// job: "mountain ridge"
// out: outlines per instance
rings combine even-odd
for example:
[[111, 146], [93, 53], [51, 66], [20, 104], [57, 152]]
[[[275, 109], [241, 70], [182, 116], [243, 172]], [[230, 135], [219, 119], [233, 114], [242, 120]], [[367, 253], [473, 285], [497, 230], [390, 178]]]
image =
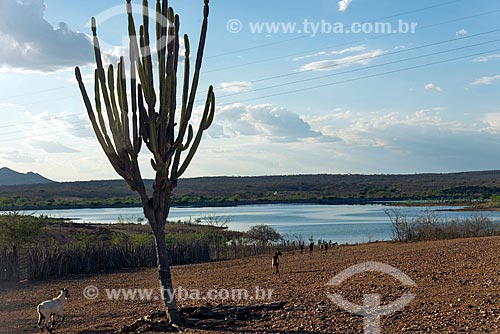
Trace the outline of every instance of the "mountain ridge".
[[26, 173], [21, 173], [11, 169], [7, 167], [0, 167], [0, 186], [6, 186], [27, 185], [42, 184], [55, 183], [55, 181], [49, 179], [37, 173], [31, 171]]

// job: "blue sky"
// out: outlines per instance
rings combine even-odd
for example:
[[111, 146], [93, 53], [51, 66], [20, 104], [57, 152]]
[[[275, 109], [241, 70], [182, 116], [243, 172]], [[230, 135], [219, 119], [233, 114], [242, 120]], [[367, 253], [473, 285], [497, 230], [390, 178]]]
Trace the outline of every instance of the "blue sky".
[[[500, 145], [500, 23], [500, 4], [489, 0], [468, 1], [434, 0], [409, 1], [395, 0], [317, 0], [313, 2], [278, 0], [269, 5], [269, 1], [212, 0], [207, 46], [199, 97], [210, 83], [215, 86], [218, 104], [215, 123], [207, 133], [187, 176], [294, 174], [315, 173], [408, 173], [498, 169], [500, 161], [496, 153]], [[86, 36], [90, 31], [88, 23], [91, 16], [97, 16], [100, 36], [109, 61], [124, 53], [126, 25], [123, 1], [5, 0], [0, 3], [0, 103], [2, 114], [0, 121], [0, 164], [24, 172], [32, 170], [59, 181], [117, 178], [92, 134], [73, 74], [74, 65], [80, 66], [87, 79], [93, 70], [92, 54]], [[417, 24], [415, 33], [332, 33], [319, 31], [313, 36], [302, 31], [304, 20], [325, 26], [342, 23], [347, 29], [354, 23], [388, 22], [397, 28], [399, 20]], [[196, 46], [201, 22], [202, 0], [169, 2], [181, 17], [181, 32], [190, 34], [192, 47]], [[255, 24], [295, 25], [295, 32], [275, 31], [251, 32]], [[143, 163], [144, 175], [151, 176], [145, 148]], [[240, 22], [237, 33], [228, 31], [228, 22]], [[432, 63], [438, 64], [406, 70], [410, 68]]]

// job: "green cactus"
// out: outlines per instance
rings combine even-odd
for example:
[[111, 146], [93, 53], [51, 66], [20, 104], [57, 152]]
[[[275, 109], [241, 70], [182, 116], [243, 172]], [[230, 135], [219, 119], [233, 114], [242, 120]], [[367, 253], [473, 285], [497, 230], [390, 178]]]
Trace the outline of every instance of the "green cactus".
[[[201, 121], [195, 135], [191, 119], [198, 88], [207, 32], [209, 11], [209, 0], [204, 0], [203, 20], [192, 80], [191, 79], [191, 48], [188, 36], [184, 34], [185, 55], [180, 115], [176, 115], [177, 109], [177, 78], [180, 45], [179, 34], [180, 18], [168, 4], [168, 0], [156, 0], [156, 33], [157, 65], [154, 69], [150, 43], [148, 0], [143, 0], [143, 16], [138, 35], [133, 15], [131, 0], [126, 0], [126, 6], [128, 25], [130, 66], [129, 64], [130, 100], [127, 95], [127, 73], [125, 61], [121, 56], [115, 71], [113, 64], [104, 69], [97, 31], [97, 24], [94, 17], [91, 23], [96, 64], [94, 88], [95, 101], [93, 106], [87, 93], [79, 68], [75, 69], [76, 78], [95, 134], [108, 159], [115, 170], [141, 198], [145, 214], [156, 238], [160, 282], [166, 307], [171, 321], [175, 323], [180, 320], [175, 301], [169, 300], [166, 292], [173, 289], [165, 241], [165, 225], [171, 202], [171, 193], [191, 162], [200, 144], [203, 134], [210, 126], [213, 121], [215, 112], [215, 96], [212, 85], [209, 88]], [[139, 168], [138, 158], [143, 142], [152, 154], [151, 165], [156, 174], [152, 195], [148, 195]], [[155, 69], [158, 76], [159, 90], [155, 91], [154, 81]]]

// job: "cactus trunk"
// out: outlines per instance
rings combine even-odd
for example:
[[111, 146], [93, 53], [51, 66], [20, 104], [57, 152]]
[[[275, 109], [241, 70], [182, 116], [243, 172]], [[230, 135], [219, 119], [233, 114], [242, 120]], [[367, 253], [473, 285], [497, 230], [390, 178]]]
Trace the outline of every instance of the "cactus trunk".
[[180, 317], [174, 293], [174, 287], [170, 267], [170, 263], [166, 246], [165, 229], [163, 224], [158, 224], [158, 222], [149, 222], [160, 227], [154, 231], [157, 255], [157, 265], [159, 276], [158, 276], [161, 294], [167, 313], [168, 318], [172, 323], [179, 324], [180, 322]]

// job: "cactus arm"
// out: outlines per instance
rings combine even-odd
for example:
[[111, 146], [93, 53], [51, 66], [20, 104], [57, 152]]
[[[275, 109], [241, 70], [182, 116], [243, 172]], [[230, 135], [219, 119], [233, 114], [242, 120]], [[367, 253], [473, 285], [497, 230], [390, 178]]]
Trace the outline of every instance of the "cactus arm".
[[142, 27], [143, 45], [141, 42], [141, 51], [143, 58], [143, 66], [144, 66], [147, 83], [149, 90], [149, 94], [150, 94], [146, 100], [150, 108], [154, 108], [156, 101], [156, 97], [154, 87], [153, 72], [152, 59], [152, 55], [150, 45], [149, 22], [149, 13], [148, 0], [143, 0], [143, 22]]
[[89, 98], [84, 85], [81, 75], [80, 69], [77, 66], [75, 69], [75, 75], [78, 82], [79, 86], [87, 111], [92, 126], [95, 134], [105, 154], [113, 167], [118, 174], [124, 178], [126, 178], [127, 174], [111, 142], [106, 140], [104, 134], [99, 126], [93, 110], [92, 105]]
[[164, 73], [162, 73], [162, 83], [163, 91], [161, 92], [160, 119], [158, 138], [158, 145], [159, 143], [161, 157], [165, 162], [167, 161], [166, 152], [171, 145], [171, 141], [169, 140], [170, 130], [170, 122], [174, 117], [174, 111], [169, 108], [169, 100], [173, 88], [172, 85], [172, 78], [173, 74], [172, 67], [172, 55], [173, 51], [172, 44], [172, 21], [173, 9], [169, 7], [167, 13], [164, 23], [167, 24], [166, 31], [167, 35], [166, 48], [166, 68]]
[[[184, 74], [183, 85], [182, 102], [181, 111], [179, 132], [176, 141], [169, 152], [175, 151], [175, 155], [172, 167], [171, 174], [171, 178], [174, 179], [176, 174], [177, 174], [180, 161], [181, 153], [184, 149], [183, 150], [179, 149], [182, 145], [182, 141], [184, 137], [186, 129], [188, 126], [192, 137], [192, 127], [189, 123], [189, 119], [186, 119], [186, 111], [188, 99], [189, 90], [190, 70], [190, 48], [188, 35], [185, 34], [184, 37], [185, 45]], [[192, 139], [192, 138], [188, 140], [188, 144], [183, 147], [187, 148]]]
[[194, 133], [193, 130], [192, 125], [189, 125], [188, 132], [188, 138], [185, 144], [184, 143], [180, 149], [183, 151], [187, 150], [189, 147], [193, 138]]
[[100, 87], [99, 83], [98, 70], [96, 69], [94, 73], [95, 73], [94, 78], [94, 89], [96, 110], [98, 118], [99, 124], [103, 134], [107, 139], [109, 142], [109, 136], [108, 138], [107, 130], [102, 113], [102, 108], [100, 94]]
[[167, 149], [163, 153], [163, 157], [166, 161], [169, 158], [168, 153], [174, 141], [174, 125], [175, 121], [176, 99], [177, 74], [174, 70], [175, 64], [174, 66], [175, 57], [174, 53], [175, 49], [177, 27], [175, 27], [175, 15], [173, 9], [169, 7], [168, 18], [169, 23], [168, 30], [168, 45], [167, 68], [167, 87], [166, 92], [168, 101], [166, 107], [168, 111], [168, 123], [165, 135], [168, 143], [168, 147], [164, 147]]
[[122, 116], [120, 120], [122, 124], [125, 124], [123, 117], [125, 113], [126, 104], [127, 100], [125, 98], [124, 100], [123, 89], [123, 73], [124, 75], [123, 68], [123, 57], [120, 57], [120, 61], [118, 62], [117, 75], [116, 83], [118, 99], [119, 109], [120, 107], [121, 116]]
[[[112, 133], [118, 154], [123, 157], [124, 163], [129, 159], [126, 159], [126, 149], [123, 144], [125, 142], [124, 137], [123, 129], [118, 112], [115, 98], [114, 85], [114, 73], [112, 64], [108, 67], [108, 78], [109, 92], [106, 83], [106, 74], [103, 67], [101, 52], [99, 42], [97, 35], [97, 27], [95, 18], [92, 18], [92, 26], [94, 49], [95, 56], [97, 67], [97, 73], [102, 94], [108, 117], [109, 123], [108, 123]], [[100, 121], [102, 129], [103, 123]]]
[[156, 7], [156, 29], [158, 62], [158, 78], [160, 94], [160, 122], [161, 122], [159, 131], [160, 147], [164, 147], [165, 142], [164, 141], [165, 133], [166, 121], [167, 123], [165, 106], [167, 101], [166, 88], [166, 71], [167, 27], [166, 29], [168, 23], [165, 15], [166, 11], [165, 2], [163, 1], [157, 0]]
[[183, 175], [193, 158], [198, 148], [202, 138], [203, 132], [208, 129], [214, 116], [215, 112], [215, 95], [213, 91], [213, 86], [210, 86], [207, 94], [207, 98], [204, 111], [200, 123], [196, 136], [187, 156], [183, 162], [181, 166], [175, 175], [174, 180], [178, 179], [179, 177]]
[[[114, 82], [114, 69], [111, 64], [108, 68], [108, 80], [109, 94], [111, 102], [113, 117], [112, 121], [110, 117], [110, 127], [112, 131], [114, 141], [117, 152], [120, 158], [123, 163], [129, 163], [129, 157], [128, 155], [130, 151], [128, 145], [129, 139], [128, 141], [129, 134], [125, 132], [126, 126], [122, 123], [122, 119], [120, 115], [116, 101], [116, 96]], [[120, 83], [120, 76], [118, 73], [117, 78]]]
[[99, 40], [97, 36], [97, 29], [96, 22], [95, 18], [92, 18], [91, 23], [93, 35], [94, 52], [97, 68], [98, 75], [102, 94], [102, 98], [103, 98], [110, 123], [113, 123], [110, 121], [114, 121], [111, 103], [108, 92], [106, 82], [106, 76], [103, 65], [100, 47]]
[[180, 18], [178, 14], [176, 14], [175, 17], [175, 39], [174, 48], [175, 46], [174, 53], [174, 72], [177, 73], [179, 60], [180, 43], [179, 39], [180, 25]]
[[121, 127], [121, 121], [118, 110], [117, 103], [116, 103], [114, 79], [114, 69], [113, 65], [109, 65], [108, 69], [107, 80], [108, 78], [109, 95], [111, 104], [111, 108], [113, 115], [113, 119], [116, 125], [117, 129]]
[[198, 48], [194, 74], [186, 113], [187, 115], [187, 119], [190, 119], [194, 105], [198, 86], [203, 57], [208, 27], [209, 4], [209, 0], [204, 0], [204, 17], [201, 30], [199, 43]]
[[134, 155], [134, 149], [130, 137], [130, 133], [128, 102], [127, 94], [126, 73], [124, 59], [123, 57], [120, 57], [120, 62], [119, 60], [118, 67], [117, 86], [119, 102], [121, 113], [121, 122], [123, 126], [123, 136], [126, 143], [127, 150], [129, 154]]
[[175, 181], [177, 178], [178, 170], [180, 162], [182, 152], [186, 151], [189, 147], [193, 138], [194, 133], [193, 132], [193, 128], [191, 124], [190, 124], [188, 128], [188, 138], [185, 144], [179, 146], [175, 153], [171, 172], [171, 179]]
[[180, 45], [179, 44], [179, 37], [180, 23], [179, 16], [174, 14], [172, 10], [172, 25], [173, 23], [172, 32], [173, 39], [172, 42], [172, 66], [171, 85], [172, 87], [170, 97], [170, 108], [172, 116], [170, 117], [169, 130], [169, 140], [171, 146], [174, 142], [175, 135], [174, 132], [175, 112], [177, 108], [177, 74], [179, 54]]
[[[204, 6], [203, 17], [204, 15], [200, 36], [193, 78], [191, 86], [191, 90], [189, 94], [183, 92], [183, 98], [184, 94], [189, 95], [188, 101], [186, 106], [186, 110], [181, 113], [185, 121], [181, 123], [178, 136], [170, 152], [172, 155], [182, 143], [188, 123], [191, 118], [196, 96], [196, 94], [198, 87], [204, 51], [205, 46], [208, 27], [209, 5], [209, 0], [204, 0]], [[186, 37], [185, 41], [190, 42]], [[189, 47], [189, 43], [187, 43], [187, 47]], [[186, 83], [186, 76], [185, 81]]]
[[138, 123], [139, 120], [137, 106], [137, 93], [136, 89], [137, 85], [137, 63], [140, 62], [138, 55], [139, 51], [138, 50], [137, 38], [132, 10], [131, 0], [127, 0], [126, 8], [128, 24], [129, 44], [130, 68], [131, 93], [132, 115], [132, 128], [133, 142], [134, 154], [138, 155], [141, 149], [142, 141]]
[[182, 102], [181, 111], [181, 118], [180, 125], [181, 123], [179, 134], [179, 138], [183, 138], [186, 127], [189, 122], [189, 120], [186, 116], [187, 105], [188, 101], [189, 90], [190, 76], [190, 48], [188, 35], [184, 35], [185, 47], [184, 75], [183, 84]]
[[[76, 66], [75, 71], [75, 76], [79, 85], [79, 89], [80, 89], [85, 106], [94, 131], [98, 140], [102, 147], [105, 152], [109, 152], [114, 150], [108, 143], [104, 138], [105, 133], [103, 134], [98, 124], [89, 98], [84, 84], [81, 75], [80, 68]], [[104, 130], [105, 132], [105, 127]]]
[[149, 117], [146, 110], [144, 105], [142, 84], [138, 84], [138, 104], [139, 118], [139, 122], [140, 134], [142, 138], [149, 150], [151, 150], [150, 143], [150, 130]]
[[153, 97], [153, 93], [152, 91], [154, 87], [151, 86], [151, 82], [149, 81], [148, 70], [148, 66], [147, 53], [145, 52], [146, 46], [146, 41], [144, 27], [141, 25], [139, 29], [139, 44], [141, 53], [139, 58], [141, 61], [137, 63], [139, 77], [142, 85], [145, 100], [149, 107], [148, 109], [154, 108]]
[[137, 92], [136, 90], [137, 84], [135, 76], [135, 71], [136, 67], [134, 62], [131, 62], [131, 79], [130, 77], [131, 83], [131, 92], [132, 114], [132, 127], [133, 145], [134, 155], [138, 155], [141, 149], [142, 143], [141, 135], [139, 130], [138, 123], [137, 97]]

